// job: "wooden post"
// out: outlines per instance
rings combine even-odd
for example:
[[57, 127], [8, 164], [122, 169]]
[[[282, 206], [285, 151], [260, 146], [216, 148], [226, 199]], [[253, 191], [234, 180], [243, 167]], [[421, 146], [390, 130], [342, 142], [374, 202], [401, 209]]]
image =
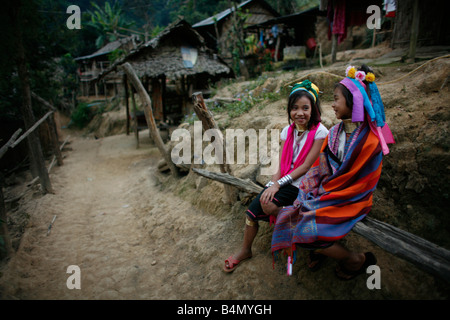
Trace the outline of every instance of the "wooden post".
[[[221, 135], [220, 130], [214, 120], [212, 115], [206, 106], [201, 92], [197, 92], [193, 94], [194, 106], [194, 110], [199, 118], [202, 122], [202, 126], [205, 131], [209, 129], [214, 129], [218, 131], [222, 137], [221, 141], [218, 141], [219, 144], [224, 141], [222, 134]], [[226, 162], [226, 150], [225, 143], [217, 148], [223, 150], [223, 159], [219, 159], [220, 172], [230, 174], [231, 170], [229, 166]], [[237, 201], [237, 195], [236, 191], [232, 186], [226, 184], [224, 185], [227, 201], [231, 204]]]
[[48, 121], [50, 133], [50, 137], [52, 141], [52, 145], [53, 151], [57, 161], [57, 163], [58, 167], [63, 165], [63, 161], [61, 151], [59, 147], [59, 141], [58, 134], [54, 117], [57, 110], [57, 108], [33, 92], [31, 92], [32, 97], [34, 98], [39, 102], [44, 105], [48, 108], [53, 111], [53, 115], [48, 117]]
[[162, 98], [162, 117], [163, 115], [162, 121], [166, 121], [167, 120], [166, 107], [166, 99], [165, 101], [166, 93], [166, 77], [164, 74], [161, 79], [162, 83], [161, 82], [162, 88], [161, 87], [162, 94], [161, 92]]
[[151, 87], [152, 85], [152, 98], [155, 120], [159, 121], [163, 121], [163, 114], [162, 93], [162, 86], [159, 78], [152, 78]]
[[331, 62], [332, 64], [336, 62], [337, 48], [337, 36], [336, 34], [332, 34], [332, 40], [331, 57]]
[[134, 127], [134, 131], [137, 142], [137, 148], [139, 148], [139, 132], [137, 114], [137, 108], [134, 93], [134, 91], [131, 87], [130, 90], [132, 101], [133, 109]]
[[410, 45], [408, 57], [408, 62], [414, 62], [415, 60], [416, 48], [418, 36], [419, 28], [419, 19], [420, 15], [419, 8], [419, 2], [418, 0], [414, 0], [413, 9], [413, 17], [411, 26]]
[[371, 47], [375, 47], [376, 41], [376, 30], [378, 29], [374, 28], [372, 29], [373, 31], [372, 43]]
[[54, 115], [49, 116], [47, 121], [49, 125], [50, 134], [50, 138], [52, 141], [52, 149], [58, 166], [62, 166], [63, 164], [63, 160], [61, 152], [59, 148], [59, 143], [58, 139], [56, 126], [54, 118], [55, 113], [52, 114]]
[[178, 169], [172, 161], [170, 154], [167, 151], [165, 147], [162, 139], [159, 133], [153, 116], [151, 99], [140, 81], [137, 76], [131, 65], [127, 62], [120, 66], [127, 75], [129, 79], [140, 96], [143, 103], [145, 116], [151, 135], [155, 142], [161, 154], [166, 161], [170, 169], [171, 173], [173, 177], [179, 177]]
[[0, 261], [1, 259], [2, 258], [6, 258], [10, 257], [13, 251], [10, 237], [7, 226], [7, 214], [4, 201], [3, 190], [3, 177], [0, 173], [0, 241], [1, 239], [0, 244], [3, 243], [4, 252], [4, 254], [2, 254], [2, 250], [0, 250]]
[[129, 95], [128, 91], [129, 89], [126, 75], [124, 73], [123, 77], [124, 91], [125, 96], [126, 114], [126, 135], [129, 135], [130, 127], [130, 121], [129, 102]]
[[279, 33], [277, 37], [275, 52], [274, 54], [274, 58], [275, 62], [278, 62], [278, 58], [280, 45], [280, 41], [282, 41], [280, 39], [281, 37]]
[[319, 43], [319, 59], [321, 68], [323, 69], [322, 56], [322, 52], [321, 43]]

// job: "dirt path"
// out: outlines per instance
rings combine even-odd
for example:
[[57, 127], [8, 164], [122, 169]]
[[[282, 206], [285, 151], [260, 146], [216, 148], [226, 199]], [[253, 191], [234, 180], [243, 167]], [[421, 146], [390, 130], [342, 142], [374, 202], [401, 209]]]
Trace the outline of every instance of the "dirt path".
[[[22, 205], [31, 218], [17, 252], [1, 271], [0, 284], [0, 299], [248, 299], [336, 299], [437, 298], [429, 295], [433, 288], [432, 279], [414, 271], [411, 278], [401, 277], [411, 271], [411, 267], [386, 253], [353, 234], [347, 236], [349, 245], [356, 244], [356, 249], [373, 251], [379, 259], [383, 272], [382, 290], [369, 290], [366, 285], [367, 275], [346, 283], [337, 280], [333, 275], [335, 263], [329, 260], [320, 272], [310, 273], [305, 266], [305, 253], [301, 253], [294, 267], [294, 276], [287, 278], [283, 264], [272, 265], [270, 250], [270, 226], [262, 226], [254, 247], [254, 257], [231, 274], [221, 272], [224, 259], [239, 247], [244, 226], [243, 208], [238, 205], [220, 214], [203, 211], [177, 196], [155, 178], [156, 164], [160, 157], [157, 149], [149, 144], [148, 134], [142, 132], [140, 149], [136, 149], [134, 136], [118, 135], [96, 140], [79, 137], [71, 138], [71, 151], [67, 151], [64, 165], [53, 170], [51, 178], [55, 193], [43, 196], [37, 194]], [[66, 284], [68, 277], [67, 268], [72, 265], [79, 266], [81, 274], [81, 289], [69, 289]], [[57, 216], [50, 235], [46, 236], [48, 226], [54, 215]], [[417, 287], [423, 288], [422, 296], [417, 293]], [[424, 280], [431, 283], [430, 287], [424, 284]]]
[[[37, 197], [27, 205], [31, 216], [31, 222], [24, 235], [18, 251], [3, 271], [0, 287], [3, 298], [12, 299], [193, 299], [265, 298], [257, 293], [259, 285], [263, 283], [263, 277], [254, 276], [259, 282], [254, 291], [246, 289], [240, 277], [236, 277], [237, 282], [228, 282], [220, 269], [225, 253], [219, 246], [224, 245], [227, 222], [202, 212], [168, 192], [161, 192], [153, 173], [159, 155], [156, 149], [149, 146], [146, 140], [141, 138], [141, 148], [136, 150], [134, 136], [119, 135], [97, 140], [89, 140], [79, 137], [72, 138], [71, 146], [73, 150], [68, 153], [63, 166], [55, 169], [51, 176], [55, 194]], [[72, 265], [79, 266], [81, 273], [81, 289], [68, 289], [66, 283], [69, 276], [66, 269]], [[47, 228], [54, 215], [57, 216], [50, 235], [46, 236]], [[271, 269], [270, 257], [265, 255], [267, 269]]]

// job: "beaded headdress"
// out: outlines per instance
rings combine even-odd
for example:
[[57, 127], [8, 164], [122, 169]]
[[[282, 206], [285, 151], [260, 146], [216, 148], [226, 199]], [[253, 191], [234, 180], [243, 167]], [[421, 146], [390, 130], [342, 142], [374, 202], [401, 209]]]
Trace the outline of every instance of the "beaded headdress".
[[[394, 143], [394, 139], [390, 130], [386, 123], [384, 106], [376, 84], [374, 83], [375, 77], [374, 72], [369, 72], [366, 74], [363, 70], [358, 70], [353, 66], [349, 66], [346, 70], [346, 76], [340, 83], [346, 87], [351, 93], [353, 97], [352, 122], [360, 122], [364, 121], [364, 110], [366, 111], [370, 119], [369, 124], [371, 128], [379, 138], [383, 149], [383, 153], [385, 154], [389, 152], [386, 143]], [[370, 93], [370, 99], [365, 89], [366, 87], [363, 81], [365, 80], [368, 84], [368, 88]]]

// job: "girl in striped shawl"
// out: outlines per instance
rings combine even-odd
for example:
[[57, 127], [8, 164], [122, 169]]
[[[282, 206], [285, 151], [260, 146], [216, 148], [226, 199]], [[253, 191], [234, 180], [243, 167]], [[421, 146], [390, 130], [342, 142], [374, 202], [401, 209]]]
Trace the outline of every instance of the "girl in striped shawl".
[[[371, 211], [373, 192], [377, 185], [381, 172], [383, 155], [389, 152], [386, 143], [393, 143], [393, 137], [385, 122], [383, 106], [374, 82], [374, 75], [367, 66], [363, 65], [358, 72], [354, 67], [347, 68], [346, 78], [335, 86], [333, 108], [337, 118], [343, 120], [331, 128], [321, 148], [319, 157], [300, 182], [298, 196], [293, 205], [283, 208], [278, 215], [272, 239], [272, 249], [275, 259], [281, 250], [289, 251], [288, 273], [295, 258], [296, 246], [310, 250], [308, 265], [311, 270], [316, 270], [326, 256], [339, 260], [336, 275], [343, 279], [352, 279], [357, 275], [365, 272], [367, 267], [376, 263], [376, 257], [371, 252], [363, 253], [352, 252], [336, 242], [347, 234], [357, 222], [363, 219]], [[366, 88], [370, 94], [370, 100]]]

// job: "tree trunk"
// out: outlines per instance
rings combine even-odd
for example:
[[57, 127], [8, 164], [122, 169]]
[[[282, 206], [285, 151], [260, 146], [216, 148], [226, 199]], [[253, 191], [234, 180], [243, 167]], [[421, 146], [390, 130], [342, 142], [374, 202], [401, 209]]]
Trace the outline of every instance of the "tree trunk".
[[4, 202], [3, 189], [3, 179], [4, 178], [0, 177], [0, 261], [4, 258], [8, 258], [12, 254], [13, 250], [12, 248], [11, 241], [7, 227], [7, 215], [5, 206]]
[[[35, 119], [32, 110], [30, 80], [25, 55], [25, 49], [23, 45], [22, 29], [23, 21], [20, 21], [20, 14], [21, 8], [19, 7], [14, 18], [14, 27], [17, 52], [16, 61], [18, 69], [18, 75], [21, 86], [22, 98], [22, 102], [20, 106], [20, 110], [22, 114], [25, 125], [27, 129], [33, 126]], [[48, 173], [45, 167], [45, 163], [40, 141], [36, 132], [31, 132], [28, 138], [28, 142], [30, 155], [30, 159], [33, 161], [41, 183], [41, 190], [44, 194], [53, 192]]]
[[139, 94], [143, 103], [145, 116], [150, 133], [158, 148], [161, 154], [164, 158], [169, 166], [173, 177], [179, 177], [178, 169], [172, 161], [170, 155], [166, 149], [156, 126], [152, 111], [152, 105], [151, 100], [149, 96], [141, 82], [137, 76], [131, 65], [127, 62], [121, 66], [136, 90]]

